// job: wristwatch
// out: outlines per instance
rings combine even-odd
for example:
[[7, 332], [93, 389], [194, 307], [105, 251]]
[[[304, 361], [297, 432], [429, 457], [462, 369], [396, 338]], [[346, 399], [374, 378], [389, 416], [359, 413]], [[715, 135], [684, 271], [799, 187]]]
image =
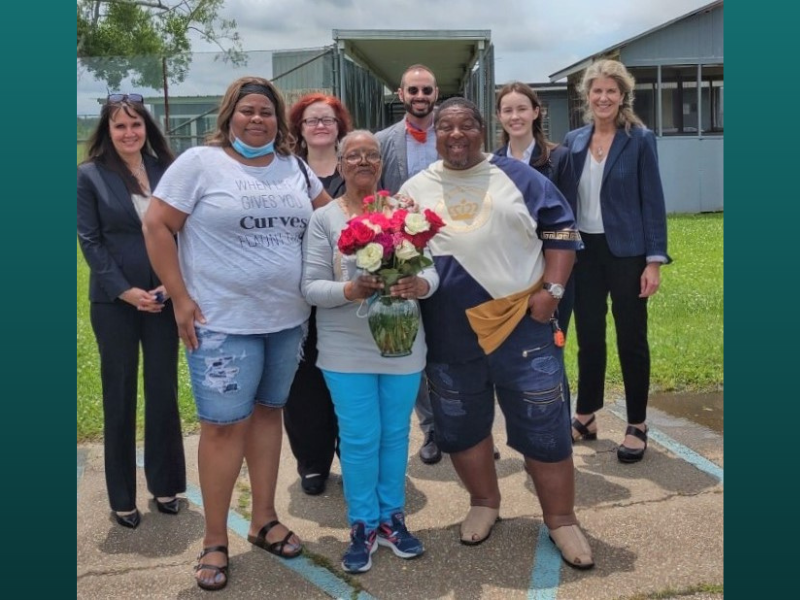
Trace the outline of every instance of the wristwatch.
[[554, 298], [559, 300], [563, 297], [565, 290], [564, 286], [560, 284], [556, 283], [545, 282], [543, 285], [543, 289], [549, 292]]

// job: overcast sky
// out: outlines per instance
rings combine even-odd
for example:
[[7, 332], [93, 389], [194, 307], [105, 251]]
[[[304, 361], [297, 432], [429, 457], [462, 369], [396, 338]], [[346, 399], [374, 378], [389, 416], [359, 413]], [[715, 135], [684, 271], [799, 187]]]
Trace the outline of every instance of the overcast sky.
[[514, 79], [540, 82], [547, 81], [549, 75], [585, 57], [707, 4], [711, 0], [608, 0], [601, 2], [585, 0], [385, 0], [226, 0], [223, 17], [236, 19], [245, 50], [268, 50], [324, 46], [332, 43], [331, 30], [339, 29], [489, 29], [495, 47], [497, 84]]
[[[245, 51], [315, 48], [333, 44], [332, 29], [467, 29], [490, 30], [495, 50], [495, 83], [502, 83], [515, 79], [530, 82], [547, 82], [550, 75], [586, 57], [710, 3], [710, 0], [608, 0], [601, 2], [582, 0], [483, 0], [479, 2], [470, 0], [226, 0], [220, 17], [236, 20]], [[201, 68], [203, 57], [195, 57], [190, 78], [172, 93], [186, 95], [220, 93], [231, 80], [231, 71], [213, 65], [214, 74], [206, 76]], [[96, 98], [105, 95], [105, 84], [78, 76], [78, 114], [96, 113], [98, 109]], [[272, 71], [260, 67], [258, 56], [251, 58], [247, 70], [267, 74]], [[217, 47], [198, 42], [193, 50], [215, 52]], [[266, 53], [260, 57], [268, 65], [271, 55]]]

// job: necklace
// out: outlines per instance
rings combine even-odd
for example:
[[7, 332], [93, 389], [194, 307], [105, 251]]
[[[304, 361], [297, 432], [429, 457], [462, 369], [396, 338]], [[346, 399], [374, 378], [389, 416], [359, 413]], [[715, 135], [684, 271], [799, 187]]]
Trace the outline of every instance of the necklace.
[[132, 168], [128, 166], [129, 170], [139, 183], [145, 196], [149, 196], [150, 194], [149, 180], [147, 176], [146, 170], [143, 158], [140, 163], [136, 167]]
[[[337, 199], [344, 213], [349, 217], [359, 215], [365, 213], [363, 201], [356, 201], [346, 193]], [[375, 203], [381, 200], [380, 196], [374, 194], [376, 196]], [[357, 207], [354, 212], [349, 209], [354, 206]]]
[[342, 210], [348, 218], [361, 214], [360, 212], [351, 211], [350, 209], [352, 205], [348, 202], [348, 198], [347, 194], [345, 194], [338, 198], [338, 202]]

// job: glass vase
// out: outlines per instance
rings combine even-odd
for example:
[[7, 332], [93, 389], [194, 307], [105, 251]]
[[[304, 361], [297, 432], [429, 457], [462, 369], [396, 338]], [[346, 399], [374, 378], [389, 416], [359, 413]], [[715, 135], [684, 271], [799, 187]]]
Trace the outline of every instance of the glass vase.
[[371, 333], [383, 357], [400, 357], [410, 355], [413, 344], [419, 330], [420, 322], [420, 310], [416, 300], [402, 298], [397, 296], [383, 295], [374, 300], [370, 305], [368, 313], [368, 322]]

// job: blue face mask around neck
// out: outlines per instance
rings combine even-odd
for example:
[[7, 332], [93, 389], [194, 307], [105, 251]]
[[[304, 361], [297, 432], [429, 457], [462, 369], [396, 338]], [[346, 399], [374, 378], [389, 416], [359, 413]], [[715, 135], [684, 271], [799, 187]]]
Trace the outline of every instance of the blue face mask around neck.
[[233, 149], [245, 158], [252, 159], [274, 153], [274, 140], [263, 146], [255, 147], [248, 145], [241, 141], [238, 137], [234, 136], [232, 144]]

